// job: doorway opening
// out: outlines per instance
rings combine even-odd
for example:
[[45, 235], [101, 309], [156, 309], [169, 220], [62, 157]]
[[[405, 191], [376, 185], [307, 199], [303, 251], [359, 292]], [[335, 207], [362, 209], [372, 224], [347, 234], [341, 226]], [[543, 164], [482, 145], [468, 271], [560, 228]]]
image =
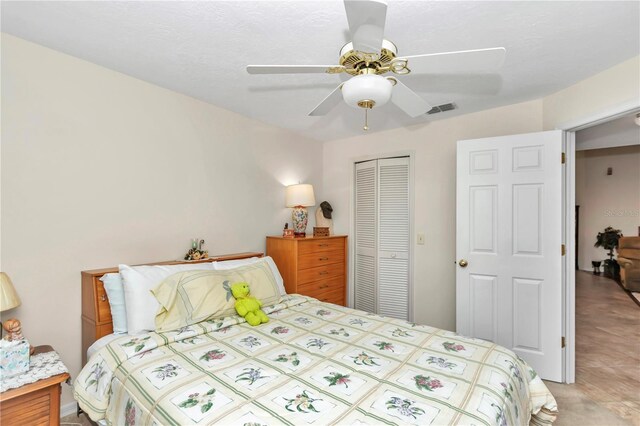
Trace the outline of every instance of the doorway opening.
[[[622, 145], [631, 146], [640, 146], [640, 128], [635, 123], [636, 114], [640, 113], [640, 104], [636, 101], [624, 103], [589, 117], [560, 125], [559, 129], [566, 131], [565, 148], [567, 161], [565, 187], [566, 214], [565, 219], [565, 241], [568, 247], [565, 274], [565, 334], [567, 338], [567, 345], [565, 353], [565, 383], [574, 383], [576, 378], [576, 322], [576, 274], [592, 274], [590, 260], [588, 250], [585, 246], [595, 244], [595, 235], [587, 235], [585, 217], [585, 202], [576, 202], [577, 185], [582, 184], [576, 181], [577, 161], [586, 161], [590, 165], [593, 160], [585, 160], [580, 158], [595, 158], [599, 156], [597, 151]], [[619, 119], [627, 121], [626, 129], [632, 136], [622, 139], [620, 122], [615, 123]], [[611, 206], [600, 209], [600, 215], [611, 214], [635, 214], [632, 212], [614, 212]], [[613, 176], [621, 177], [619, 167], [612, 170]], [[606, 177], [609, 166], [603, 172]], [[576, 272], [583, 269], [591, 272]], [[602, 258], [607, 257], [604, 249]], [[637, 232], [629, 235], [637, 235]], [[579, 209], [574, 208], [579, 205]]]
[[[619, 118], [574, 132], [575, 212], [575, 351], [575, 386], [588, 398], [609, 409], [619, 416], [628, 417], [631, 413], [622, 409], [625, 404], [637, 403], [637, 397], [625, 390], [640, 387], [636, 371], [638, 360], [637, 342], [640, 337], [640, 308], [622, 286], [620, 268], [616, 260], [618, 253], [616, 249], [619, 236], [634, 237], [640, 246], [640, 127], [636, 122], [636, 114], [630, 113]], [[611, 376], [616, 375], [615, 384], [609, 389], [606, 381], [601, 381], [604, 370]], [[633, 276], [627, 280], [632, 289], [636, 283]]]

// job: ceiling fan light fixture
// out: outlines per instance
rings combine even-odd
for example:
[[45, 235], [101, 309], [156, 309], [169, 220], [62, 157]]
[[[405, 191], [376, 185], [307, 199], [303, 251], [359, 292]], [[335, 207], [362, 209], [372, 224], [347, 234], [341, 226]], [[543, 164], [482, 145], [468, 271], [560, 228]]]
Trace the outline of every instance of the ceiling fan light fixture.
[[364, 74], [353, 77], [342, 85], [342, 93], [344, 101], [350, 106], [356, 108], [364, 108], [369, 109], [384, 105], [390, 100], [392, 91], [393, 84], [382, 76], [374, 74]]

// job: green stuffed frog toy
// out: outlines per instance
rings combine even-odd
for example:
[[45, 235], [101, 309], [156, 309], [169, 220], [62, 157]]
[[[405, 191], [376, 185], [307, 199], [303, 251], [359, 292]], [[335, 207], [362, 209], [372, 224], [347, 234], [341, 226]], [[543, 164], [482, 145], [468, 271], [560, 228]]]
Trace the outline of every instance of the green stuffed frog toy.
[[235, 304], [235, 308], [238, 314], [246, 319], [247, 323], [253, 326], [256, 326], [262, 323], [266, 323], [270, 320], [265, 313], [261, 310], [262, 302], [254, 297], [250, 296], [250, 292], [249, 285], [245, 282], [240, 282], [232, 284], [231, 289], [232, 294], [236, 300]]

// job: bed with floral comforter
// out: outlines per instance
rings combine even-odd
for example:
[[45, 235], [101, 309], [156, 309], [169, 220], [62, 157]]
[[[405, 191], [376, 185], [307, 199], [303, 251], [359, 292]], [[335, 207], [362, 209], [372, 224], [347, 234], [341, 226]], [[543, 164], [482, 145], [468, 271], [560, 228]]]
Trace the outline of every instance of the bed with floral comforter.
[[275, 306], [265, 308], [271, 319], [269, 323], [253, 328], [238, 316], [203, 322], [174, 331], [133, 336], [125, 335], [104, 347], [91, 358], [74, 383], [74, 394], [81, 408], [94, 420], [104, 419], [115, 425], [153, 424], [162, 425], [221, 424], [226, 425], [323, 424], [518, 425], [553, 423], [557, 412], [555, 400], [537, 374], [511, 351], [486, 341], [458, 336], [454, 333], [325, 303], [303, 296], [291, 295]]

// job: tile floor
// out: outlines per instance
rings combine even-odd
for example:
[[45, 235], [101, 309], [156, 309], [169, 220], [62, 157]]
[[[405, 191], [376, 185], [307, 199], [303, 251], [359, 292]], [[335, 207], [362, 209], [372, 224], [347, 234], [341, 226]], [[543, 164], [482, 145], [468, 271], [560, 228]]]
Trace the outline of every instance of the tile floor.
[[549, 388], [556, 398], [560, 409], [557, 425], [591, 425], [595, 426], [622, 425], [640, 425], [640, 307], [612, 280], [579, 270], [576, 274], [576, 383], [571, 385], [548, 383]]

